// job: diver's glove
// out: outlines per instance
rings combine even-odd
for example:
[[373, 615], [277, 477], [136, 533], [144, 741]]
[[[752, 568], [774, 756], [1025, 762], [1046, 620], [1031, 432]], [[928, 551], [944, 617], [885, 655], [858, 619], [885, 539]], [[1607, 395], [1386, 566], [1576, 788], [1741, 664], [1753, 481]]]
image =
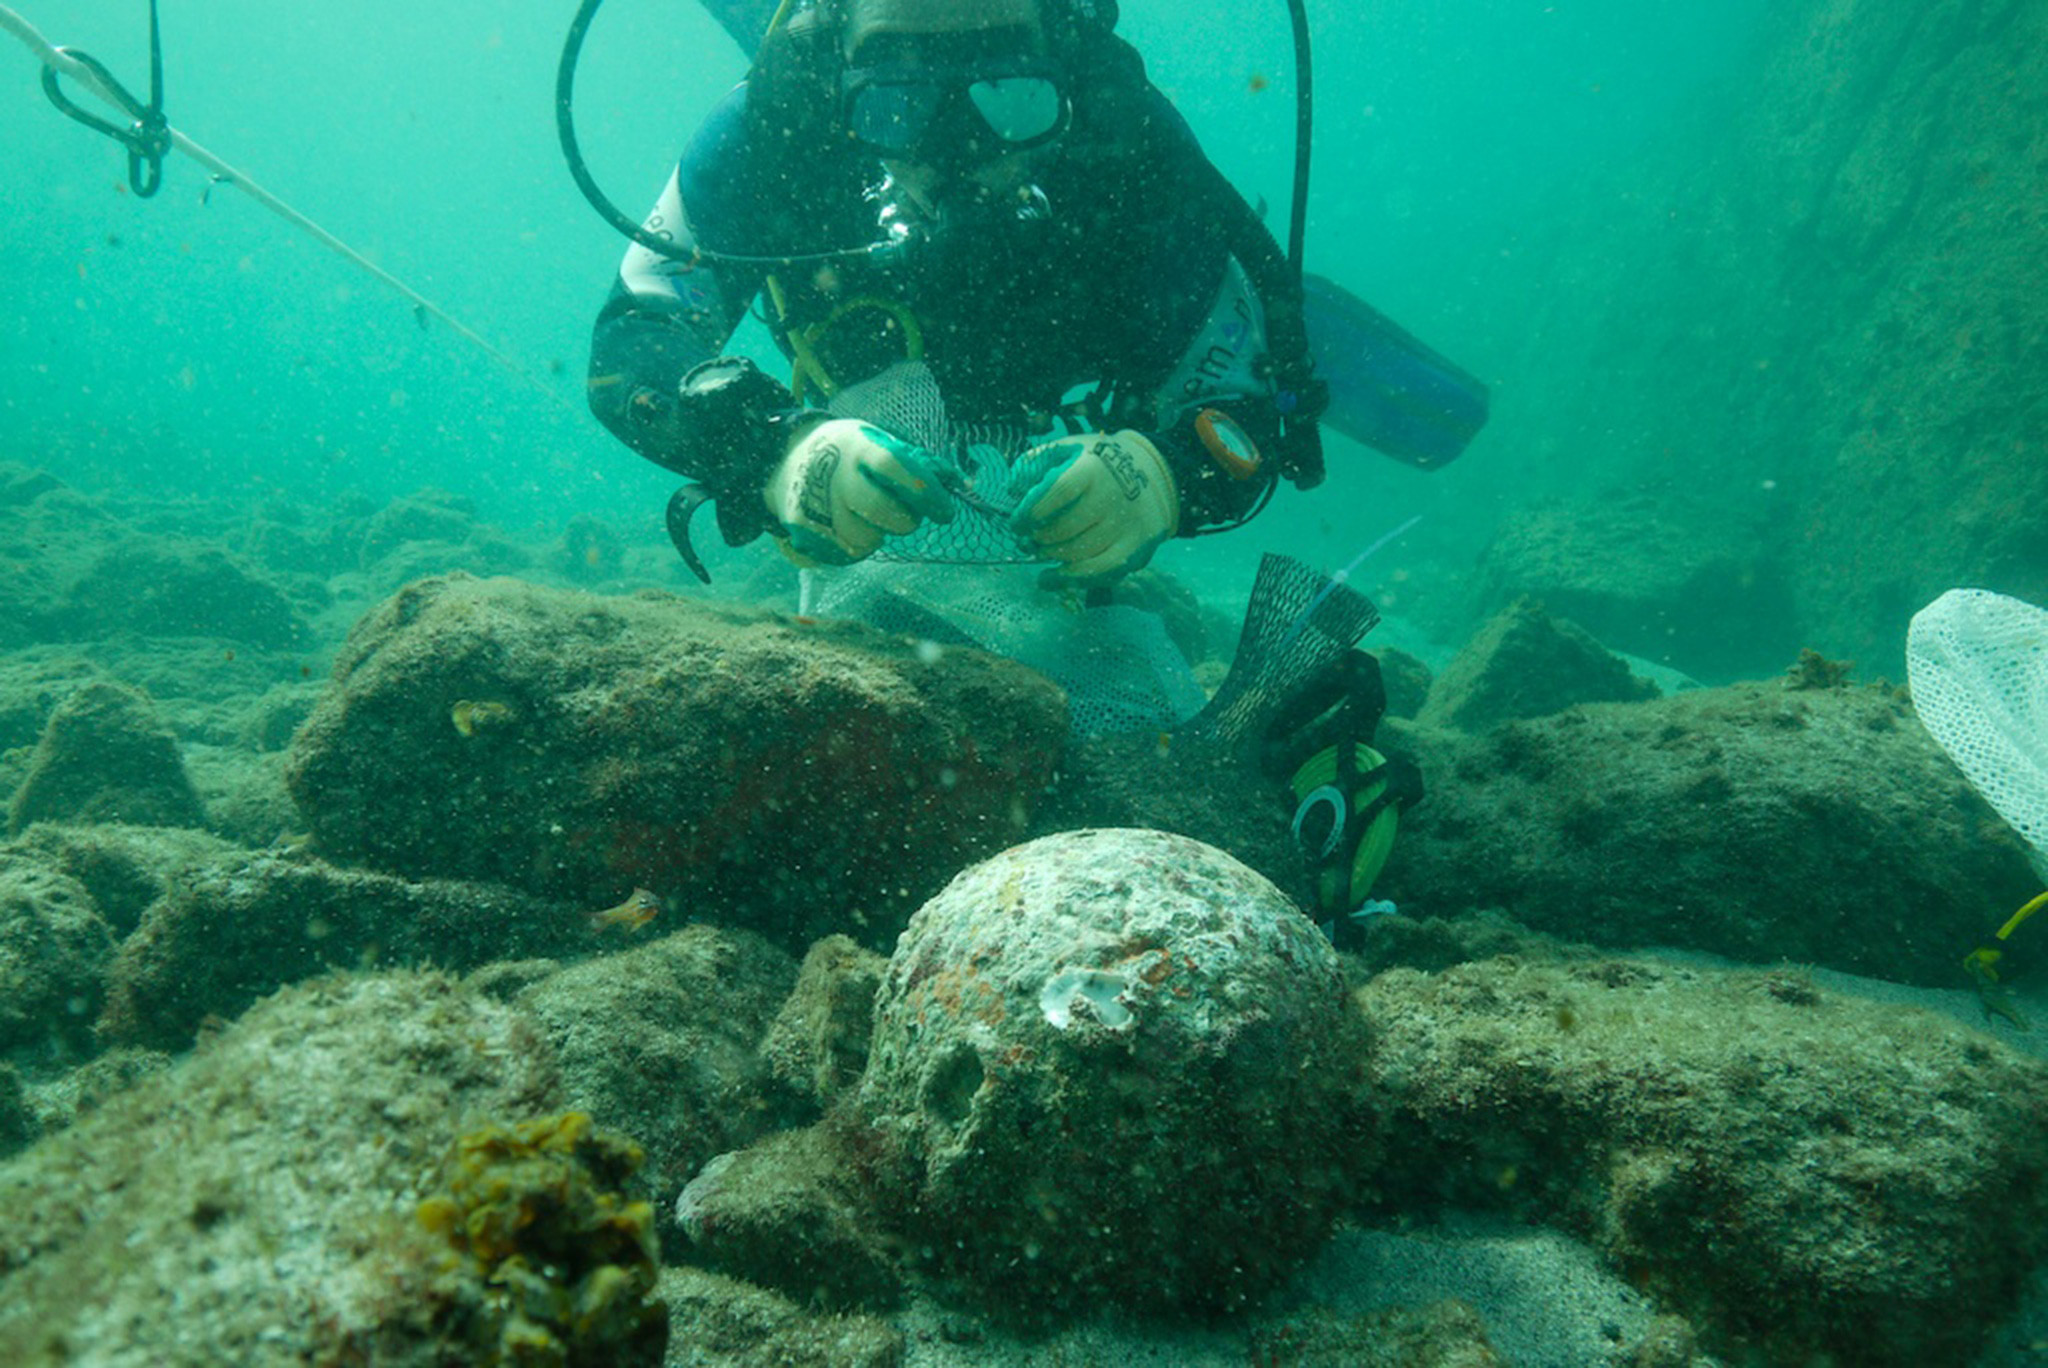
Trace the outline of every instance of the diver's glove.
[[1066, 438], [1032, 449], [1020, 461], [1011, 492], [1023, 494], [1012, 515], [1012, 531], [1059, 565], [1045, 577], [1051, 586], [1088, 587], [1108, 584], [1144, 566], [1160, 544], [1177, 532], [1180, 513], [1179, 492], [1167, 462], [1153, 442], [1138, 432], [1128, 431]]
[[874, 553], [885, 536], [908, 534], [926, 520], [949, 522], [954, 512], [952, 497], [938, 477], [931, 454], [871, 424], [851, 419], [830, 419], [808, 429], [790, 446], [764, 487], [764, 501], [786, 555], [799, 566], [846, 565]]

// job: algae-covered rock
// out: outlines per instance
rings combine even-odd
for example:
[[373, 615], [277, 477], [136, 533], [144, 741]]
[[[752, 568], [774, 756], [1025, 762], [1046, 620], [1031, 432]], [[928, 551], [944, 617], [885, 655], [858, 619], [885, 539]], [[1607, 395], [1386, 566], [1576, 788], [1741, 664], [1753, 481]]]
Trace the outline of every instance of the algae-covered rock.
[[18, 854], [78, 881], [89, 892], [93, 904], [118, 939], [127, 936], [137, 928], [146, 909], [189, 873], [242, 854], [233, 845], [203, 831], [181, 828], [104, 824], [38, 823], [0, 845], [0, 855]]
[[67, 1059], [90, 1052], [93, 1044], [91, 1027], [104, 991], [104, 976], [114, 952], [114, 939], [83, 885], [17, 853], [0, 853], [0, 1054], [22, 1052], [35, 1059]]
[[1493, 1348], [1481, 1318], [1470, 1306], [1452, 1299], [1417, 1308], [1395, 1308], [1349, 1317], [1316, 1306], [1254, 1325], [1249, 1338], [1252, 1363], [1285, 1363], [1291, 1368], [1503, 1368], [1507, 1361]]
[[748, 1143], [776, 1123], [767, 1068], [757, 1049], [764, 1032], [795, 980], [796, 966], [785, 953], [757, 936], [719, 927], [693, 926], [646, 945], [597, 958], [545, 976], [513, 999], [551, 1041], [561, 1062], [564, 1096], [571, 1105], [633, 1135], [647, 1153], [645, 1177], [655, 1192], [671, 1193], [712, 1156]]
[[778, 1290], [806, 1304], [879, 1309], [894, 1305], [904, 1290], [896, 1250], [863, 1176], [859, 1148], [848, 1146], [850, 1132], [829, 1124], [774, 1135], [744, 1150], [717, 1156], [683, 1188], [675, 1203], [675, 1221], [688, 1238], [692, 1255], [720, 1270]]
[[1539, 604], [1523, 598], [1503, 609], [1481, 627], [1434, 681], [1418, 719], [1428, 724], [1472, 730], [1504, 721], [1549, 715], [1581, 703], [1639, 701], [1657, 696], [1656, 686], [1633, 675], [1626, 664], [1573, 623], [1551, 617]]
[[865, 1067], [871, 1034], [873, 1003], [887, 966], [886, 959], [843, 936], [832, 936], [813, 944], [802, 962], [795, 987], [777, 1013], [760, 1048], [774, 1079], [810, 1106], [821, 1110], [838, 1100], [859, 1078]]
[[1230, 1309], [1272, 1286], [1327, 1234], [1352, 1170], [1365, 1160], [1353, 1122], [1357, 1043], [1335, 954], [1317, 929], [1270, 884], [1229, 856], [1185, 838], [1139, 830], [1094, 830], [1040, 839], [970, 868], [920, 910], [898, 945], [876, 1004], [873, 1046], [857, 1104], [901, 1162], [899, 1209], [942, 1270], [1036, 1312], [1097, 1305]]
[[204, 827], [206, 818], [174, 740], [145, 694], [111, 680], [89, 683], [70, 695], [50, 715], [23, 782], [10, 803], [9, 830], [16, 833], [35, 821], [119, 822], [178, 827]]
[[659, 1286], [677, 1329], [669, 1350], [668, 1368], [897, 1368], [905, 1361], [905, 1335], [882, 1320], [859, 1314], [822, 1312], [763, 1288], [707, 1271], [688, 1267], [665, 1269]]
[[433, 1304], [416, 1294], [439, 1269], [443, 1251], [414, 1215], [422, 1197], [436, 1189], [442, 1157], [458, 1137], [491, 1123], [559, 1110], [549, 1052], [522, 1017], [437, 975], [404, 973], [351, 980], [328, 979], [289, 990], [257, 1007], [204, 1048], [0, 1166], [0, 1338], [10, 1362], [19, 1365], [205, 1363], [245, 1366], [363, 1361], [374, 1344], [379, 1364], [447, 1363], [430, 1330]]
[[1025, 668], [968, 649], [921, 656], [911, 643], [856, 625], [805, 622], [706, 606], [663, 594], [608, 598], [454, 575], [412, 585], [359, 625], [337, 663], [332, 689], [296, 739], [287, 779], [322, 848], [393, 872], [489, 880], [603, 906], [640, 884], [704, 917], [747, 924], [796, 946], [836, 930], [884, 943], [915, 904], [965, 863], [1014, 839], [1051, 771], [1066, 726], [1059, 690]]
[[1375, 1181], [1389, 1203], [1437, 1198], [1575, 1229], [1632, 1279], [1707, 1329], [1719, 1345], [1773, 1362], [1908, 1365], [1969, 1362], [1972, 1348], [2009, 1309], [2041, 1250], [2048, 1209], [2048, 1066], [1926, 1010], [1842, 998], [1793, 971], [1714, 972], [1604, 959], [1540, 963], [1502, 957], [1429, 975], [1399, 968], [1378, 975], [1356, 995], [1372, 1042], [1367, 1086], [1389, 1150]]
[[286, 649], [306, 639], [306, 627], [283, 592], [260, 572], [218, 548], [203, 543], [128, 534], [107, 546], [66, 591], [60, 623], [71, 640], [125, 632], [148, 637], [210, 637]]
[[1530, 597], [1620, 650], [1718, 678], [1768, 671], [1795, 651], [1799, 643], [1782, 544], [1772, 539], [1756, 501], [1718, 490], [1687, 496], [1633, 494], [1573, 505], [1526, 508], [1507, 516], [1482, 559], [1475, 589], [1479, 607], [1488, 613]]
[[1506, 723], [1476, 737], [1393, 722], [1382, 734], [1387, 747], [1421, 762], [1429, 797], [1403, 817], [1400, 838], [1378, 891], [1419, 915], [1455, 915], [1498, 907], [1534, 929], [1611, 947], [1673, 944], [1756, 962], [1796, 959], [1918, 984], [1957, 983], [1959, 953], [2039, 889], [2021, 842], [1989, 809], [1894, 693], [1876, 688], [1793, 691], [1772, 683], [1688, 692], [1639, 704], [1585, 705], [1551, 717]]
[[109, 1042], [182, 1049], [208, 1017], [230, 1018], [276, 987], [334, 969], [376, 964], [432, 964], [453, 969], [589, 947], [597, 939], [579, 910], [503, 887], [434, 879], [415, 881], [334, 866], [297, 851], [241, 851], [228, 846], [209, 859], [182, 867], [145, 911], [135, 932], [124, 941], [111, 968], [100, 1033]]

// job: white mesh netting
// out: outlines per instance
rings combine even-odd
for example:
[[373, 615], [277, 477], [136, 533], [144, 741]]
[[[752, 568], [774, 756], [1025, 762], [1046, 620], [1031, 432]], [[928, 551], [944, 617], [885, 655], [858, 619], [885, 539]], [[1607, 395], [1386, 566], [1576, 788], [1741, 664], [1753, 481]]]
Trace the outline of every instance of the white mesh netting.
[[2033, 847], [2037, 869], [2048, 865], [2048, 612], [2019, 600], [1982, 590], [1956, 589], [1944, 594], [1913, 617], [1907, 639], [1908, 676], [1914, 707], [1922, 722], [1988, 802]]
[[1039, 587], [1040, 557], [1010, 531], [1011, 494], [1032, 434], [952, 424], [936, 380], [922, 362], [901, 362], [868, 381], [842, 389], [830, 404], [836, 416], [861, 418], [915, 443], [934, 455], [956, 503], [950, 523], [926, 523], [907, 536], [889, 538], [874, 556], [849, 567], [802, 572], [801, 613], [852, 619], [943, 645], [970, 645], [1006, 656], [1047, 674], [1068, 693], [1071, 728], [1080, 736], [1172, 728], [1203, 708], [1205, 696], [1156, 615], [1124, 605], [1084, 607]]

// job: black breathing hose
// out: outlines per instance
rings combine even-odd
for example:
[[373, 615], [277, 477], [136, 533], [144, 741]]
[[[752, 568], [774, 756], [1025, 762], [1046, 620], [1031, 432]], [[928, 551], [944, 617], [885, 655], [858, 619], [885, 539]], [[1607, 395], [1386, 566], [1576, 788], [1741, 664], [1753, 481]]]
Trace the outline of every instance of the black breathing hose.
[[1297, 95], [1295, 169], [1288, 246], [1288, 258], [1299, 282], [1304, 268], [1304, 249], [1313, 121], [1313, 80], [1309, 28], [1304, 0], [1289, 0], [1295, 53]]
[[618, 232], [644, 247], [670, 260], [692, 261], [695, 251], [680, 247], [625, 216], [597, 185], [581, 154], [574, 127], [573, 106], [575, 75], [587, 30], [604, 0], [582, 0], [564, 43], [558, 67], [556, 86], [556, 123], [558, 136], [571, 176], [591, 206]]

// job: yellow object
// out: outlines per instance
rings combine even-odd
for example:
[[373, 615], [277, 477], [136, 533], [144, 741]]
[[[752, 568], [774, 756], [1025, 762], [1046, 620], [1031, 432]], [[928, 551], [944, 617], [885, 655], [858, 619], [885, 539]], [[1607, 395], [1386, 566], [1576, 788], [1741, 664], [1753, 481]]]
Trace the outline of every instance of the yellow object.
[[602, 931], [612, 926], [628, 931], [637, 930], [652, 921], [663, 910], [659, 896], [644, 888], [635, 888], [629, 897], [616, 906], [590, 914], [589, 922], [593, 930]]
[[869, 293], [841, 301], [821, 320], [799, 328], [791, 325], [786, 291], [780, 279], [772, 273], [765, 278], [767, 291], [794, 356], [790, 389], [799, 403], [807, 402], [813, 388], [827, 401], [834, 397], [842, 386], [820, 353], [835, 330], [849, 327], [849, 321], [863, 314], [881, 314], [881, 331], [894, 330], [901, 337], [901, 360], [917, 361], [923, 358], [922, 329], [913, 311], [904, 302]]
[[2001, 947], [2021, 925], [2048, 904], [2048, 891], [2030, 900], [2011, 916], [1992, 937], [1993, 944], [1979, 945], [1963, 958], [1963, 967], [1975, 984], [1987, 1015], [2003, 1016], [2021, 1030], [2028, 1030], [2030, 1025], [2003, 984], [1997, 967], [2005, 955]]
[[509, 704], [493, 701], [459, 700], [451, 707], [451, 722], [457, 732], [465, 738], [473, 737], [478, 731], [507, 724], [516, 719], [516, 712]]
[[421, 1228], [446, 1243], [438, 1285], [427, 1303], [440, 1308], [434, 1328], [447, 1361], [484, 1365], [599, 1363], [626, 1368], [657, 1368], [663, 1362], [668, 1334], [666, 1307], [653, 1294], [659, 1267], [652, 1207], [623, 1191], [644, 1157], [633, 1141], [597, 1128], [586, 1113], [569, 1112], [509, 1127], [491, 1126], [458, 1139], [444, 1171], [446, 1191], [422, 1201], [415, 1210]]

